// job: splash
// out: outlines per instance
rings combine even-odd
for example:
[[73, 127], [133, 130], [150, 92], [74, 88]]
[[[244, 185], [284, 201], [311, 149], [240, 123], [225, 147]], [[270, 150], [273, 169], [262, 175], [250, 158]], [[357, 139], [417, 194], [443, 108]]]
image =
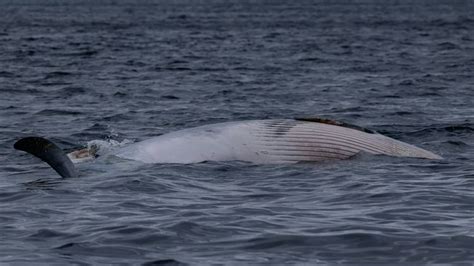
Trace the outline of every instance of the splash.
[[103, 155], [111, 152], [117, 149], [133, 142], [132, 140], [125, 139], [121, 141], [119, 141], [111, 139], [106, 139], [108, 140], [92, 140], [87, 142], [87, 148], [92, 154], [99, 155]]

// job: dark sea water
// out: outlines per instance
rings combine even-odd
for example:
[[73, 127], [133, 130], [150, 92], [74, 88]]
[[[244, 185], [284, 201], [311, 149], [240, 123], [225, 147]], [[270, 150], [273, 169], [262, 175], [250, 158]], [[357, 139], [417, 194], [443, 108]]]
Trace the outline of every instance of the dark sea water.
[[[473, 263], [474, 254], [474, 3], [470, 1], [237, 1], [2, 1], [0, 9], [0, 264], [154, 264], [160, 265], [231, 264], [398, 264]], [[363, 126], [442, 155], [445, 159], [441, 161], [373, 156], [326, 164], [256, 165], [238, 162], [206, 163], [192, 165], [152, 164], [101, 159], [77, 165], [80, 178], [62, 179], [44, 163], [28, 154], [13, 149], [13, 143], [21, 137], [32, 135], [47, 136], [67, 150], [96, 143], [107, 149], [179, 129], [217, 122], [248, 119], [291, 118], [298, 116], [322, 116]]]

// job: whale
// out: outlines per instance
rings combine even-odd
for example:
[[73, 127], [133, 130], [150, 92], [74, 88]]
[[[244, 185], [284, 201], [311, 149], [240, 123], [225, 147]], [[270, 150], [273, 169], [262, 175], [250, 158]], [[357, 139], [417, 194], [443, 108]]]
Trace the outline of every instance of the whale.
[[[308, 118], [251, 120], [235, 121], [212, 124], [178, 130], [130, 144], [112, 151], [109, 155], [145, 163], [160, 163], [189, 164], [213, 161], [242, 161], [257, 164], [288, 164], [304, 162], [323, 162], [350, 159], [361, 153], [402, 157], [408, 157], [441, 160], [442, 157], [432, 152], [378, 133], [372, 130], [346, 123], [317, 117]], [[73, 164], [86, 159], [93, 159], [97, 154], [94, 149], [82, 149], [67, 153], [62, 150], [54, 143], [42, 137], [27, 137], [19, 140], [14, 144], [15, 148], [29, 153], [41, 159], [47, 163], [63, 177], [77, 177]]]

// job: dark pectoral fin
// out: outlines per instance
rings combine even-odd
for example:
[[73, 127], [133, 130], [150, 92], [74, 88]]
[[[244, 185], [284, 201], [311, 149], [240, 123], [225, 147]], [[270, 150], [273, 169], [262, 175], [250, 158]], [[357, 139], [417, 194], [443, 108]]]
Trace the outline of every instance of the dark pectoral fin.
[[15, 149], [24, 151], [29, 153], [39, 158], [50, 165], [58, 174], [65, 178], [68, 177], [77, 177], [77, 174], [74, 165], [62, 149], [52, 142], [44, 138], [38, 137], [27, 137], [19, 140], [13, 145]]

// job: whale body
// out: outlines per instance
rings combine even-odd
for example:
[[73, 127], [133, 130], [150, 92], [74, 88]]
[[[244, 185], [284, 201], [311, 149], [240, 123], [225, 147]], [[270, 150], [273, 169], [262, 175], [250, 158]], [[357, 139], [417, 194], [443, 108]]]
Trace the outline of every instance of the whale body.
[[[321, 118], [303, 118], [299, 119], [285, 119], [255, 120], [219, 123], [190, 128], [168, 133], [122, 147], [112, 152], [112, 155], [122, 158], [139, 161], [146, 163], [179, 163], [186, 164], [210, 161], [242, 161], [260, 164], [272, 164], [307, 162], [318, 162], [348, 159], [360, 153], [432, 159], [443, 159], [439, 155], [415, 146], [360, 127]], [[61, 166], [58, 162], [58, 157], [66, 161], [71, 159], [79, 161], [82, 157], [93, 157], [93, 151], [87, 150], [81, 150], [70, 153], [66, 156], [58, 155], [61, 149], [42, 149], [42, 147], [29, 147], [21, 144], [21, 150], [37, 155], [39, 150], [46, 150], [52, 153], [49, 157], [41, 151], [41, 159], [53, 166], [58, 173], [64, 177], [68, 177], [69, 173], [60, 173]], [[49, 143], [42, 141], [26, 141], [35, 145], [41, 145], [35, 143]], [[55, 158], [54, 164], [48, 161], [48, 157]], [[64, 162], [69, 168], [70, 162]]]
[[150, 163], [196, 163], [206, 161], [243, 161], [260, 164], [277, 163], [293, 163], [305, 161], [317, 162], [322, 161], [347, 159], [359, 153], [379, 154], [402, 157], [413, 157], [433, 159], [441, 159], [441, 157], [431, 152], [374, 132], [345, 124], [342, 126], [337, 122], [321, 119], [316, 121], [305, 119], [276, 119], [272, 120], [256, 120], [220, 123], [176, 131], [135, 143], [122, 148], [114, 154], [118, 157]]

